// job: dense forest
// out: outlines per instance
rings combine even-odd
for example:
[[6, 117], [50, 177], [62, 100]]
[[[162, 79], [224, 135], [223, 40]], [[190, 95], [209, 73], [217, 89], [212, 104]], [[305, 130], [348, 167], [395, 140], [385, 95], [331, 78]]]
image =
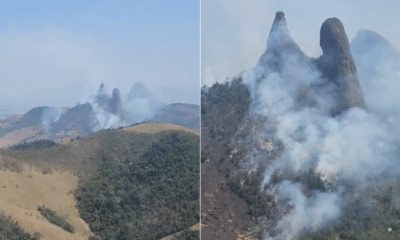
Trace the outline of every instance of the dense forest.
[[[98, 153], [97, 160], [99, 167], [95, 174], [81, 183], [75, 194], [78, 204], [78, 208], [82, 218], [88, 223], [92, 231], [103, 239], [158, 239], [189, 228], [199, 222], [199, 136], [183, 132], [172, 132], [159, 135], [151, 138], [146, 134], [139, 135], [136, 141], [122, 142], [115, 130], [103, 133], [107, 135], [108, 141], [104, 142], [103, 150]], [[183, 235], [185, 239], [195, 239], [199, 237], [198, 233], [188, 232]]]

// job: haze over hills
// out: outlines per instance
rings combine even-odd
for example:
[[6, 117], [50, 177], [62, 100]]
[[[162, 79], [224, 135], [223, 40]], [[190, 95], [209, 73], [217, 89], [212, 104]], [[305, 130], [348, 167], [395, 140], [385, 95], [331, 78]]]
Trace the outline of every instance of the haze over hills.
[[98, 93], [87, 100], [79, 103], [73, 107], [67, 107], [63, 108], [43, 106], [34, 108], [22, 115], [18, 116], [12, 116], [5, 119], [1, 120], [0, 137], [0, 145], [3, 146], [13, 145], [25, 141], [32, 141], [42, 139], [51, 139], [57, 141], [67, 140], [73, 138], [87, 136], [102, 129], [122, 127], [144, 121], [149, 122], [172, 123], [187, 127], [195, 131], [199, 131], [199, 105], [180, 103], [166, 104], [159, 101], [149, 89], [143, 83], [137, 82], [125, 97], [121, 97], [119, 89], [115, 88], [110, 96], [103, 83], [99, 88]]
[[369, 31], [361, 31], [350, 45], [343, 25], [338, 18], [330, 18], [323, 22], [320, 31], [320, 44], [323, 54], [316, 58], [306, 56], [290, 35], [283, 12], [277, 12], [268, 38], [266, 50], [255, 67], [222, 84], [217, 83], [202, 89], [202, 140], [202, 183], [202, 223], [208, 226], [202, 228], [202, 237], [209, 239], [237, 239], [244, 234], [249, 238], [268, 240], [295, 239], [400, 239], [400, 185], [399, 124], [397, 120], [400, 107], [397, 95], [400, 90], [397, 52], [386, 40]]

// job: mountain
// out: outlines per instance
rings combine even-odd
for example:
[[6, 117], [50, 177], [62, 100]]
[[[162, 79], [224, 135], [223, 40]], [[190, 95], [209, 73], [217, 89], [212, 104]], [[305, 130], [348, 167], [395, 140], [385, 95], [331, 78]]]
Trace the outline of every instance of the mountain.
[[[397, 221], [394, 215], [384, 218], [385, 214], [399, 209], [399, 202], [395, 205], [390, 194], [378, 196], [389, 187], [378, 189], [366, 197], [364, 191], [357, 188], [370, 180], [370, 175], [378, 171], [379, 161], [359, 183], [355, 180], [374, 160], [367, 163], [364, 157], [371, 156], [386, 159], [372, 150], [378, 139], [384, 138], [386, 126], [374, 126], [367, 111], [356, 61], [352, 55], [350, 45], [343, 25], [338, 18], [330, 18], [323, 22], [320, 29], [320, 44], [323, 54], [316, 58], [306, 56], [290, 35], [283, 12], [277, 12], [267, 42], [267, 47], [255, 67], [222, 84], [217, 83], [201, 90], [201, 208], [202, 238], [207, 239], [347, 239], [354, 238], [373, 239], [390, 231], [382, 225]], [[332, 168], [330, 175], [320, 171], [322, 167]], [[351, 173], [344, 178], [341, 174], [347, 171]], [[362, 135], [380, 129], [372, 133], [373, 137]], [[350, 219], [356, 216], [358, 220], [353, 223]], [[385, 200], [388, 204], [385, 209], [382, 204]], [[386, 219], [379, 223], [373, 219]]]
[[94, 132], [94, 128], [97, 124], [97, 120], [91, 104], [86, 103], [84, 104], [79, 104], [72, 108], [68, 109], [65, 113], [61, 115], [57, 122], [53, 124], [50, 130], [54, 137], [53, 139], [57, 140], [65, 138], [74, 138], [78, 136], [82, 136], [82, 137], [90, 135]]
[[151, 122], [172, 123], [178, 125], [183, 126], [197, 132], [200, 132], [200, 110], [199, 105], [193, 104], [177, 103], [174, 103], [163, 106], [149, 121]]
[[68, 140], [72, 138], [85, 137], [105, 128], [116, 128], [141, 122], [160, 122], [177, 124], [199, 132], [199, 106], [183, 103], [165, 104], [156, 99], [153, 93], [142, 83], [136, 83], [126, 97], [122, 98], [119, 89], [114, 88], [111, 95], [109, 95], [103, 83], [96, 94], [86, 102], [78, 104], [70, 108], [47, 107], [47, 106], [34, 108], [20, 116], [14, 116], [0, 121], [0, 147], [5, 147], [14, 145], [24, 141], [29, 142], [44, 139], [50, 139], [58, 142]]
[[123, 101], [123, 108], [126, 113], [126, 117], [128, 124], [144, 121], [149, 121], [160, 109], [164, 104], [154, 96], [154, 95], [142, 82], [136, 82], [129, 92], [125, 97]]
[[101, 84], [101, 85], [97, 94], [94, 99], [93, 103], [94, 107], [99, 108], [105, 111], [105, 112], [113, 114], [118, 116], [123, 119], [124, 115], [122, 104], [122, 101], [120, 92], [118, 88], [113, 89], [112, 96], [109, 96], [109, 95], [106, 90], [104, 84]]
[[[354, 57], [359, 74], [361, 86], [366, 99], [366, 102], [369, 108], [375, 111], [387, 111], [383, 115], [387, 115], [392, 118], [397, 119], [400, 114], [400, 109], [395, 104], [400, 101], [398, 93], [400, 90], [400, 52], [386, 39], [375, 32], [368, 30], [360, 30], [356, 35], [350, 45], [352, 54]], [[387, 110], [393, 113], [389, 114], [388, 115]], [[396, 114], [392, 112], [396, 111]]]
[[143, 121], [165, 123], [171, 123], [186, 127], [198, 132], [200, 129], [200, 119], [199, 106], [194, 104], [178, 103], [165, 104], [155, 97], [155, 95], [148, 89], [144, 83], [136, 82], [123, 101], [124, 112], [126, 117], [126, 121], [130, 124]]
[[154, 95], [147, 87], [144, 83], [140, 82], [138, 82], [134, 84], [134, 85], [130, 90], [126, 97], [127, 100], [129, 101], [142, 98], [149, 99], [152, 101], [156, 102], [160, 102]]
[[[400, 61], [400, 52], [386, 39], [374, 31], [364, 29], [359, 31], [358, 31], [355, 37], [350, 45], [351, 49], [351, 52], [355, 58], [360, 58], [358, 57], [364, 56], [365, 60], [363, 63], [375, 63], [382, 61], [389, 61], [393, 60]], [[366, 61], [367, 59], [370, 61]]]
[[[364, 101], [359, 82], [356, 67], [350, 51], [349, 42], [343, 26], [340, 20], [336, 18], [327, 19], [322, 25], [320, 32], [320, 43], [323, 53], [319, 58], [311, 58], [305, 55], [289, 34], [286, 21], [283, 12], [279, 11], [276, 14], [267, 42], [267, 47], [265, 53], [261, 56], [255, 69], [257, 77], [256, 83], [259, 85], [271, 76], [277, 74], [284, 77], [289, 75], [293, 78], [299, 78], [304, 77], [299, 74], [297, 75], [290, 72], [292, 68], [299, 68], [298, 72], [310, 72], [309, 68], [315, 68], [323, 78], [328, 81], [308, 86], [298, 86], [297, 95], [297, 99], [299, 106], [310, 107], [318, 105], [319, 94], [326, 92], [330, 94], [334, 102], [327, 111], [333, 116], [338, 115], [353, 107], [364, 107]], [[304, 79], [299, 79], [300, 84]], [[256, 95], [256, 100], [261, 96]]]
[[272, 26], [270, 32], [267, 42], [267, 48], [264, 54], [260, 58], [257, 65], [258, 68], [261, 68], [268, 73], [275, 72], [281, 72], [283, 64], [289, 56], [295, 55], [298, 57], [297, 61], [300, 62], [308, 61], [308, 57], [304, 54], [300, 48], [295, 42], [290, 35], [287, 26], [286, 20], [282, 11], [278, 11], [275, 18]]

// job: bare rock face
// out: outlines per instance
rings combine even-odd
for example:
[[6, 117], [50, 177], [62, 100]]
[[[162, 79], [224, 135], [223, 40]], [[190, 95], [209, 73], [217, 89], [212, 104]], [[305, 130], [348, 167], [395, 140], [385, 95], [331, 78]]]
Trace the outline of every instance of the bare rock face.
[[120, 117], [123, 117], [123, 113], [121, 95], [119, 89], [115, 88], [112, 93], [112, 97], [110, 97], [105, 88], [104, 84], [101, 84], [101, 85], [97, 94], [95, 97], [95, 103], [102, 109], [107, 112], [111, 113]]
[[122, 118], [124, 114], [123, 113], [122, 103], [121, 96], [120, 92], [118, 88], [114, 88], [116, 89], [113, 89], [112, 97], [109, 101], [110, 111], [115, 115], [117, 115]]
[[[298, 96], [294, 96], [300, 106], [315, 107], [316, 103], [312, 92], [322, 94], [329, 88], [335, 103], [327, 110], [333, 117], [353, 107], [364, 107], [364, 101], [358, 78], [356, 66], [350, 51], [349, 42], [342, 24], [340, 20], [336, 18], [328, 18], [322, 25], [320, 33], [320, 43], [323, 53], [318, 59], [312, 58], [305, 55], [289, 34], [286, 21], [282, 11], [277, 12], [268, 38], [266, 51], [261, 57], [256, 68], [259, 70], [256, 82], [258, 84], [272, 72], [278, 73], [282, 73], [287, 69], [294, 71], [299, 68], [316, 69], [320, 74], [323, 83], [319, 83], [311, 84], [308, 89], [299, 90]], [[257, 99], [257, 93], [255, 97]]]
[[281, 72], [286, 58], [290, 56], [297, 55], [298, 59], [305, 62], [308, 61], [308, 57], [304, 54], [300, 48], [291, 37], [288, 30], [286, 20], [282, 11], [278, 11], [272, 26], [267, 42], [267, 47], [266, 51], [259, 60], [258, 65], [265, 67], [269, 71]]
[[110, 101], [110, 97], [107, 92], [103, 83], [102, 83], [96, 96], [95, 97], [94, 102], [101, 108], [107, 112], [111, 112], [110, 107], [108, 103]]
[[341, 113], [341, 112], [353, 107], [359, 107], [364, 108], [364, 101], [358, 78], [356, 66], [350, 51], [350, 47], [348, 39], [343, 26], [340, 20], [336, 18], [328, 18], [323, 24], [320, 31], [320, 45], [324, 53], [314, 62], [324, 78], [328, 78], [328, 80], [336, 85], [338, 89], [337, 102], [336, 108], [332, 110], [331, 115], [336, 115]]

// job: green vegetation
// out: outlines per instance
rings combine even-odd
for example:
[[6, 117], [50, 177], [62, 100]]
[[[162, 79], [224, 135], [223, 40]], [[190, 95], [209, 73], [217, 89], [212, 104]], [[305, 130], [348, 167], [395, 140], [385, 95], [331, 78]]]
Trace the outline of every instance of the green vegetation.
[[31, 142], [28, 143], [26, 142], [10, 147], [10, 149], [17, 150], [21, 150], [40, 149], [48, 148], [53, 147], [58, 145], [52, 140], [39, 140]]
[[229, 179], [228, 185], [232, 191], [238, 195], [241, 199], [245, 200], [248, 205], [250, 215], [255, 217], [266, 216], [270, 216], [271, 206], [275, 206], [275, 200], [273, 196], [265, 192], [267, 191], [260, 191], [259, 183], [260, 183], [262, 176], [261, 171], [257, 171], [257, 173], [251, 175], [247, 174], [243, 174], [237, 175]]
[[338, 221], [334, 222], [315, 232], [309, 231], [304, 232], [299, 238], [301, 240], [328, 239], [326, 240], [340, 239], [338, 240], [346, 239], [353, 240], [372, 239], [381, 240], [400, 239], [400, 209], [393, 208], [388, 211], [383, 207], [374, 208], [372, 209], [354, 203], [345, 208], [343, 216]]
[[244, 117], [248, 111], [251, 101], [250, 92], [247, 86], [243, 83], [241, 78], [237, 78], [223, 84], [216, 83], [211, 87], [207, 89], [202, 89], [201, 94], [201, 117], [202, 125], [209, 127], [209, 134], [212, 139], [220, 137], [225, 140], [230, 140], [231, 135], [236, 132], [239, 123]]
[[323, 192], [325, 192], [327, 189], [325, 185], [325, 183], [322, 179], [320, 174], [315, 172], [313, 169], [310, 169], [309, 171], [302, 174], [301, 175], [298, 179], [299, 180], [305, 184], [308, 188], [310, 190], [319, 190]]
[[74, 233], [75, 233], [74, 230], [73, 226], [72, 226], [62, 217], [56, 215], [56, 212], [48, 208], [38, 206], [38, 211], [40, 211], [41, 215], [42, 215], [50, 222], [60, 227], [69, 232]]
[[16, 240], [39, 240], [40, 238], [40, 234], [38, 233], [33, 234], [33, 236], [26, 232], [18, 226], [18, 222], [14, 222], [10, 217], [5, 217], [4, 213], [0, 213], [0, 240], [11, 240], [9, 239]]
[[32, 149], [25, 151], [21, 151], [10, 149], [0, 149], [0, 154], [2, 157], [0, 161], [0, 168], [4, 170], [6, 169], [20, 173], [23, 169], [22, 165], [32, 166], [44, 173], [50, 173], [54, 170], [59, 171], [63, 171], [67, 170], [76, 175], [83, 181], [90, 178], [97, 173], [101, 162], [98, 156], [100, 151], [107, 149], [112, 149], [113, 154], [121, 156], [127, 152], [131, 144], [134, 143], [136, 153], [141, 153], [146, 150], [151, 143], [153, 139], [160, 137], [160, 135], [139, 134], [118, 130], [103, 130], [84, 139], [76, 139], [71, 143], [61, 144], [51, 148], [39, 149]]
[[[152, 135], [146, 134], [130, 134], [138, 137], [137, 141], [124, 141], [119, 132], [113, 131], [108, 131], [103, 133], [107, 138], [95, 161], [99, 163], [98, 171], [91, 177], [82, 182], [75, 195], [78, 202], [78, 208], [82, 218], [88, 223], [92, 231], [103, 239], [158, 239], [186, 229], [199, 222], [199, 137], [193, 134], [184, 132], [166, 132]], [[189, 239], [193, 233], [188, 233]]]
[[250, 92], [247, 86], [242, 83], [242, 78], [236, 78], [231, 81], [231, 83], [227, 82], [223, 84], [216, 83], [206, 91], [202, 90], [201, 95], [201, 108], [202, 118], [204, 113], [209, 118], [208, 114], [212, 114], [219, 109], [219, 111], [226, 109], [227, 108], [221, 108], [221, 106], [234, 106], [237, 108], [237, 112], [242, 113], [247, 112], [249, 105], [251, 101], [250, 96]]

